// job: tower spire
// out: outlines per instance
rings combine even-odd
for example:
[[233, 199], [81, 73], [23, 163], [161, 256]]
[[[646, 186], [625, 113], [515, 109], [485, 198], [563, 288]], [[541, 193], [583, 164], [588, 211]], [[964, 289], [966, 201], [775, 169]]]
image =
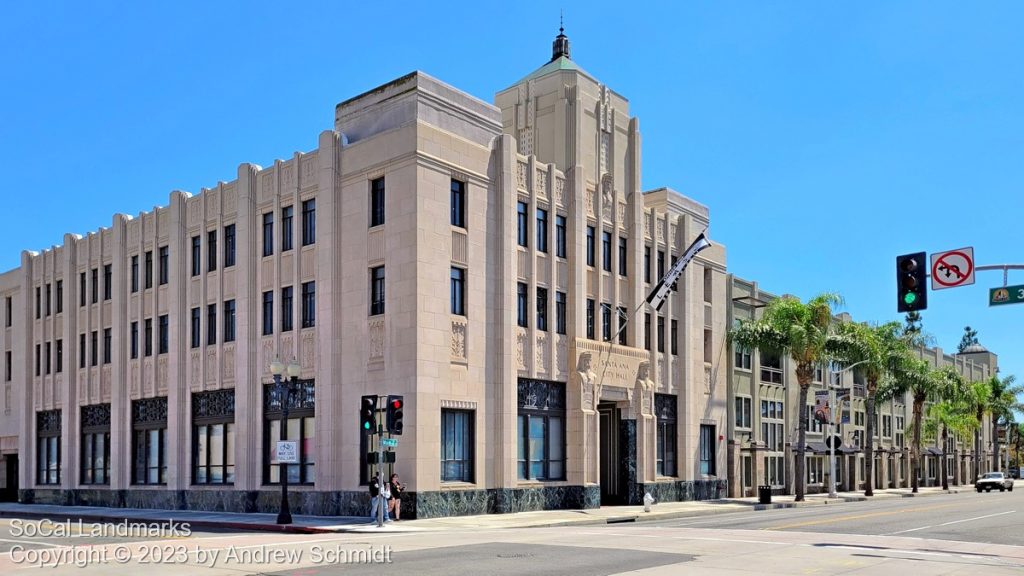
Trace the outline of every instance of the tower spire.
[[571, 59], [570, 54], [570, 41], [564, 33], [564, 20], [562, 12], [560, 10], [560, 23], [559, 34], [553, 42], [552, 49], [552, 55], [551, 62], [563, 56], [568, 59]]

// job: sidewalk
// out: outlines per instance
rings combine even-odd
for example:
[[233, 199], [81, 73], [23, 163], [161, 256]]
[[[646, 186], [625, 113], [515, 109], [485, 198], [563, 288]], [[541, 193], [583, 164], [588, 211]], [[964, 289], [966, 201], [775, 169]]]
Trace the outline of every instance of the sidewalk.
[[[150, 523], [168, 522], [187, 523], [195, 529], [211, 528], [304, 533], [349, 532], [415, 532], [590, 525], [675, 519], [754, 510], [818, 506], [868, 500], [861, 492], [839, 492], [836, 498], [829, 498], [827, 494], [810, 494], [801, 502], [795, 502], [793, 495], [773, 496], [771, 504], [759, 504], [757, 498], [743, 498], [700, 501], [655, 503], [649, 512], [643, 512], [643, 506], [608, 506], [585, 510], [561, 510], [451, 517], [390, 522], [380, 529], [367, 517], [330, 517], [293, 515], [293, 525], [276, 525], [276, 514], [269, 514], [116, 508], [0, 503], [0, 518], [46, 518], [57, 521], [80, 518], [86, 522], [127, 522]], [[894, 489], [876, 490], [873, 500], [946, 494], [941, 488], [927, 487], [915, 494], [909, 489]], [[965, 488], [952, 486], [948, 493], [957, 493]]]

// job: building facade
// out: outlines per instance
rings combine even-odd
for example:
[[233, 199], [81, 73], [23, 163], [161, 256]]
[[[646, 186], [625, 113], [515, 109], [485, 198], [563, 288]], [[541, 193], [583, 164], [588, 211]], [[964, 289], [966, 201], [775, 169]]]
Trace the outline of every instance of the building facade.
[[[300, 463], [287, 466], [293, 513], [360, 516], [368, 511], [366, 452], [377, 445], [359, 430], [359, 400], [364, 394], [404, 394], [406, 423], [393, 468], [408, 487], [402, 515], [421, 517], [637, 503], [647, 491], [660, 500], [715, 498], [726, 494], [726, 284], [724, 247], [715, 244], [691, 262], [662, 311], [649, 310], [643, 300], [664, 272], [711, 221], [707, 208], [667, 188], [641, 190], [640, 130], [626, 100], [577, 66], [561, 33], [549, 62], [486, 103], [417, 71], [337, 105], [333, 129], [320, 133], [316, 149], [264, 167], [243, 163], [234, 178], [194, 195], [174, 190], [167, 205], [135, 216], [116, 214], [109, 227], [81, 236], [67, 233], [59, 246], [22, 254], [21, 266], [0, 276], [0, 297], [6, 304], [0, 347], [6, 354], [0, 445], [8, 471], [4, 487], [24, 502], [245, 511], [276, 511], [281, 468], [271, 462], [271, 448], [282, 433], [299, 442]], [[289, 384], [287, 423], [267, 367], [275, 358], [300, 364], [302, 374]]]
[[[729, 400], [729, 435], [728, 480], [730, 497], [756, 496], [758, 486], [769, 485], [775, 493], [792, 494], [795, 490], [794, 464], [798, 439], [800, 409], [808, 412], [805, 459], [806, 493], [828, 492], [830, 483], [830, 451], [825, 442], [829, 425], [814, 421], [815, 392], [832, 388], [850, 390], [849, 409], [833, 432], [841, 439], [835, 451], [837, 491], [858, 491], [866, 488], [866, 381], [863, 373], [856, 369], [845, 371], [839, 366], [823, 365], [816, 370], [807, 398], [808, 406], [800, 407], [795, 363], [787, 356], [742, 349], [730, 342], [728, 380]], [[912, 414], [913, 398], [910, 394], [877, 404], [873, 443], [874, 449], [873, 488], [909, 487], [911, 483]], [[951, 433], [944, 451], [938, 438], [923, 438], [921, 487], [941, 485], [941, 457], [946, 456], [948, 482], [952, 485], [973, 483], [973, 437], [960, 438]], [[968, 381], [986, 380], [999, 368], [996, 355], [979, 348], [957, 356], [946, 354], [939, 348], [921, 348], [917, 353], [933, 367], [952, 366]], [[763, 291], [757, 283], [728, 274], [726, 295], [729, 325], [761, 317], [757, 311], [779, 296]], [[983, 428], [981, 460], [984, 469], [992, 456], [991, 429]], [[842, 322], [854, 321], [849, 314], [841, 313], [835, 320]]]

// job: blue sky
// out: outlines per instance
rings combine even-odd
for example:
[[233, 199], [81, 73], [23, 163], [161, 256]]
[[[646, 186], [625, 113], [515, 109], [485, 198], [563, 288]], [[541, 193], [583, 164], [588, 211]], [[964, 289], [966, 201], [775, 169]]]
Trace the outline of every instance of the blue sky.
[[[477, 2], [420, 5], [325, 2], [279, 3], [7, 3], [0, 24], [0, 155], [6, 163], [1, 186], [11, 220], [0, 231], [0, 270], [16, 267], [22, 249], [41, 249], [61, 242], [63, 232], [85, 233], [110, 224], [114, 212], [134, 214], [167, 203], [171, 189], [192, 191], [233, 179], [239, 162], [262, 164], [316, 147], [317, 133], [332, 127], [334, 104], [417, 68], [485, 100], [548, 60], [561, 6], [576, 62], [628, 99], [643, 132], [643, 186], [670, 186], [711, 207], [711, 238], [727, 246], [729, 270], [773, 292], [808, 296], [827, 290], [840, 292], [854, 318], [875, 321], [896, 320], [894, 258], [897, 254], [973, 246], [979, 264], [1022, 263], [1024, 115], [1024, 48], [1020, 41], [1021, 5], [1012, 3], [902, 2], [824, 3], [751, 1], [602, 6], [593, 2], [505, 3], [499, 13]], [[923, 325], [948, 352], [955, 349], [965, 324], [978, 329], [980, 342], [999, 354], [1004, 373], [1024, 378], [1024, 305], [987, 308], [987, 288], [1001, 284], [1001, 272], [979, 273], [976, 286], [931, 293]], [[1010, 283], [1024, 284], [1024, 271], [1010, 274]]]

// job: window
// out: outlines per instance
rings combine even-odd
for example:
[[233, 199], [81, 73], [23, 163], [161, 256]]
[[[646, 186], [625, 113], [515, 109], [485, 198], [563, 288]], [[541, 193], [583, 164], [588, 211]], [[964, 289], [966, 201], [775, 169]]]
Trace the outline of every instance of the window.
[[611, 253], [612, 249], [611, 233], [605, 230], [602, 234], [602, 269], [610, 272], [612, 268], [612, 264], [611, 263], [612, 257]]
[[753, 461], [752, 457], [748, 455], [744, 455], [742, 458], [742, 473], [743, 489], [752, 488], [753, 486]]
[[749, 349], [737, 346], [734, 355], [735, 367], [740, 369], [747, 370], [751, 370], [751, 353]]
[[823, 381], [823, 368], [821, 365], [817, 365], [814, 369], [813, 380], [811, 381], [819, 383]]
[[55, 485], [60, 483], [61, 461], [61, 410], [36, 412], [37, 420], [36, 428], [37, 432], [37, 483], [45, 485]]
[[213, 230], [207, 232], [207, 268], [209, 272], [215, 271], [217, 267], [217, 230]]
[[777, 384], [782, 384], [782, 379], [781, 360], [780, 356], [776, 354], [762, 353], [760, 356], [760, 375], [761, 381]]
[[81, 483], [86, 484], [108, 484], [110, 476], [110, 404], [101, 404], [81, 407]]
[[523, 479], [548, 480], [561, 480], [565, 478], [565, 384], [556, 382], [519, 378], [518, 383], [518, 478]]
[[192, 394], [192, 424], [193, 428], [192, 441], [192, 484], [233, 484], [235, 476], [235, 430], [234, 417], [235, 397], [233, 388], [215, 391], [196, 393]]
[[371, 268], [370, 275], [370, 316], [383, 314], [385, 310], [385, 268], [382, 266]]
[[293, 206], [286, 206], [281, 209], [282, 216], [281, 221], [281, 234], [282, 238], [281, 243], [281, 248], [282, 252], [293, 249]]
[[537, 318], [537, 330], [548, 331], [548, 288], [536, 287], [536, 294]]
[[274, 454], [277, 440], [298, 440], [299, 463], [286, 465], [288, 482], [292, 484], [313, 484], [316, 478], [315, 469], [316, 454], [315, 449], [315, 389], [313, 380], [299, 380], [295, 382], [288, 382], [286, 386], [289, 391], [287, 398], [289, 409], [289, 417], [282, 430], [282, 400], [274, 390], [274, 385], [264, 386], [264, 455], [263, 479], [265, 484], [276, 484], [280, 482], [281, 464], [270, 464]]
[[94, 367], [98, 365], [98, 331], [92, 331], [90, 337], [90, 366]]
[[382, 177], [371, 180], [370, 184], [370, 228], [385, 224], [385, 179]]
[[673, 355], [678, 355], [678, 321], [672, 318], [670, 326], [670, 353]]
[[595, 227], [587, 225], [586, 234], [586, 260], [587, 266], [593, 267], [595, 264]]
[[736, 396], [735, 401], [735, 411], [734, 415], [736, 428], [750, 429], [752, 425], [752, 399], [749, 397]]
[[316, 224], [315, 199], [311, 199], [302, 202], [302, 245], [305, 246], [314, 244], [316, 236]]
[[441, 409], [441, 482], [473, 482], [474, 478], [474, 449], [474, 437], [473, 433], [474, 411], [461, 410]]
[[103, 364], [110, 364], [112, 360], [112, 328], [104, 328], [103, 333]]
[[201, 237], [197, 235], [192, 237], [191, 242], [191, 276], [198, 276], [201, 272]]
[[[130, 328], [130, 355], [131, 359], [138, 359], [138, 336], [139, 334], [137, 321], [132, 321]], [[81, 345], [84, 351], [84, 336], [83, 334]]]
[[783, 452], [785, 440], [784, 427], [784, 406], [781, 401], [761, 400], [760, 406], [761, 434], [760, 440], [765, 444], [768, 452], [766, 456], [767, 463], [766, 476], [766, 483], [776, 486], [781, 486], [784, 481], [785, 473]]
[[302, 328], [310, 328], [315, 326], [316, 314], [315, 282], [311, 281], [302, 284], [301, 288], [302, 292], [302, 307], [301, 312]]
[[517, 285], [517, 325], [524, 328], [528, 327], [528, 287], [525, 283], [519, 282]]
[[657, 419], [656, 466], [656, 473], [660, 476], [677, 476], [677, 399], [676, 395], [655, 394], [655, 415]]
[[[112, 291], [113, 287], [112, 282], [112, 264], [105, 264], [103, 273], [104, 277], [103, 287], [104, 285], [104, 300], [108, 301], [112, 299]], [[61, 282], [58, 282], [58, 295], [62, 292]], [[58, 301], [58, 312], [60, 309], [61, 305]]]
[[627, 239], [622, 237], [619, 238], [618, 253], [618, 273], [622, 276], [627, 276]]
[[[139, 266], [138, 255], [133, 255], [131, 258], [131, 292], [136, 293], [139, 288]], [[84, 305], [84, 286], [85, 282], [83, 273], [81, 278], [82, 290], [82, 305]]]
[[651, 350], [651, 313], [645, 313], [644, 337], [645, 345], [645, 349], [649, 351]]
[[807, 414], [807, 423], [806, 431], [814, 433], [822, 433], [825, 424], [819, 421], [814, 418], [814, 404], [806, 406]]
[[586, 299], [586, 333], [588, 339], [595, 339], [596, 335], [595, 320], [595, 301], [592, 299]]
[[612, 306], [608, 303], [601, 303], [602, 315], [602, 339], [607, 342], [611, 340], [612, 336], [611, 315]]
[[[153, 251], [145, 251], [144, 270], [144, 288], [148, 289], [152, 288], [153, 282]], [[95, 277], [94, 279], [94, 294], [95, 292]]]
[[9, 350], [5, 352], [5, 381], [10, 382], [12, 379], [12, 351]]
[[158, 354], [164, 354], [168, 353], [169, 343], [169, 319], [168, 315], [160, 315], [158, 318]]
[[37, 343], [35, 346], [35, 376], [41, 376], [41, 345]]
[[820, 456], [812, 456], [808, 455], [805, 459], [807, 472], [807, 484], [824, 484], [824, 457]]
[[224, 306], [224, 313], [223, 342], [233, 342], [235, 339], [235, 318], [236, 314], [235, 299], [225, 301]]
[[216, 305], [217, 304], [207, 304], [207, 346], [217, 344]]
[[537, 210], [537, 228], [536, 232], [537, 236], [537, 250], [546, 253], [548, 252], [548, 232], [547, 228], [548, 220], [548, 210], [539, 208]]
[[465, 218], [466, 183], [452, 178], [450, 195], [451, 225], [457, 227], [466, 228]]
[[451, 302], [451, 314], [456, 315], [465, 316], [465, 277], [466, 271], [461, 268], [452, 266], [451, 269], [451, 292], [450, 296]]
[[664, 317], [659, 315], [657, 318], [657, 350], [660, 354], [665, 352], [665, 321]]
[[133, 452], [132, 459], [133, 464], [132, 479], [133, 484], [167, 484], [167, 397], [162, 397], [132, 401]]
[[659, 250], [657, 254], [657, 277], [658, 281], [664, 278], [665, 274], [665, 254], [663, 250]]
[[618, 343], [621, 345], [627, 345], [627, 336], [625, 328], [628, 318], [626, 307], [617, 307], [618, 331], [617, 330], [618, 337]]
[[263, 250], [262, 254], [264, 257], [271, 256], [274, 250], [273, 243], [273, 212], [263, 213]]
[[528, 247], [528, 204], [524, 202], [520, 201], [517, 206], [517, 241], [519, 246]]
[[231, 224], [224, 227], [224, 268], [235, 266], [236, 246], [235, 224]]
[[713, 273], [712, 269], [705, 267], [703, 270], [703, 276], [704, 284], [703, 288], [704, 296], [704, 302], [708, 303], [712, 303], [713, 285]]
[[651, 251], [649, 246], [644, 246], [644, 274], [645, 282], [650, 283], [651, 281], [650, 273], [651, 257]]
[[882, 437], [888, 438], [892, 436], [892, 415], [882, 415]]
[[[55, 297], [55, 303], [56, 313], [58, 314], [62, 313], [63, 309], [63, 280], [56, 280]], [[109, 271], [110, 265], [106, 265], [104, 269]], [[110, 298], [109, 294], [105, 295], [105, 299], [109, 300]]]
[[42, 298], [41, 291], [41, 287], [37, 286], [35, 290], [35, 319], [41, 319]]
[[96, 304], [99, 300], [99, 272], [98, 268], [92, 268], [91, 271], [91, 303]]
[[191, 309], [191, 331], [190, 335], [191, 337], [190, 344], [191, 348], [198, 348], [201, 344], [201, 311], [199, 307], [195, 307]]
[[6, 304], [5, 306], [6, 310], [5, 317], [5, 327], [11, 327], [13, 320], [12, 314], [13, 310], [13, 302], [12, 297], [8, 296], [5, 300]]
[[566, 294], [563, 292], [556, 291], [555, 296], [556, 333], [561, 334], [566, 334]]
[[144, 355], [147, 357], [151, 356], [153, 352], [153, 342], [152, 319], [144, 319]]
[[45, 287], [45, 315], [50, 316], [52, 312], [52, 299], [51, 284], [47, 283]]
[[555, 247], [556, 256], [562, 258], [566, 258], [566, 217], [556, 213], [555, 220], [555, 231], [556, 249]]
[[281, 330], [285, 332], [293, 330], [293, 288], [290, 286], [282, 288], [281, 307]]
[[262, 324], [262, 335], [269, 335], [273, 334], [274, 327], [273, 320], [273, 291], [263, 291]]
[[159, 270], [158, 281], [159, 285], [166, 285], [169, 280], [169, 249], [166, 245], [158, 248]]
[[45, 369], [44, 373], [48, 375], [51, 373], [52, 363], [51, 359], [52, 357], [52, 344], [49, 342], [45, 342], [45, 355], [44, 359]]
[[715, 445], [717, 438], [714, 425], [701, 424], [700, 429], [700, 442], [699, 446], [700, 456], [700, 474], [705, 475], [712, 476], [716, 474], [716, 468]]
[[[79, 292], [80, 307], [86, 305], [87, 299], [87, 281], [85, 272], [81, 272], [79, 276], [80, 281]], [[39, 304], [39, 293], [37, 287], [37, 295], [36, 299], [37, 305], [37, 309], [36, 318], [39, 318], [39, 313], [38, 308]], [[137, 267], [137, 256], [133, 258], [134, 265]], [[137, 290], [137, 280], [133, 286], [133, 291]]]

